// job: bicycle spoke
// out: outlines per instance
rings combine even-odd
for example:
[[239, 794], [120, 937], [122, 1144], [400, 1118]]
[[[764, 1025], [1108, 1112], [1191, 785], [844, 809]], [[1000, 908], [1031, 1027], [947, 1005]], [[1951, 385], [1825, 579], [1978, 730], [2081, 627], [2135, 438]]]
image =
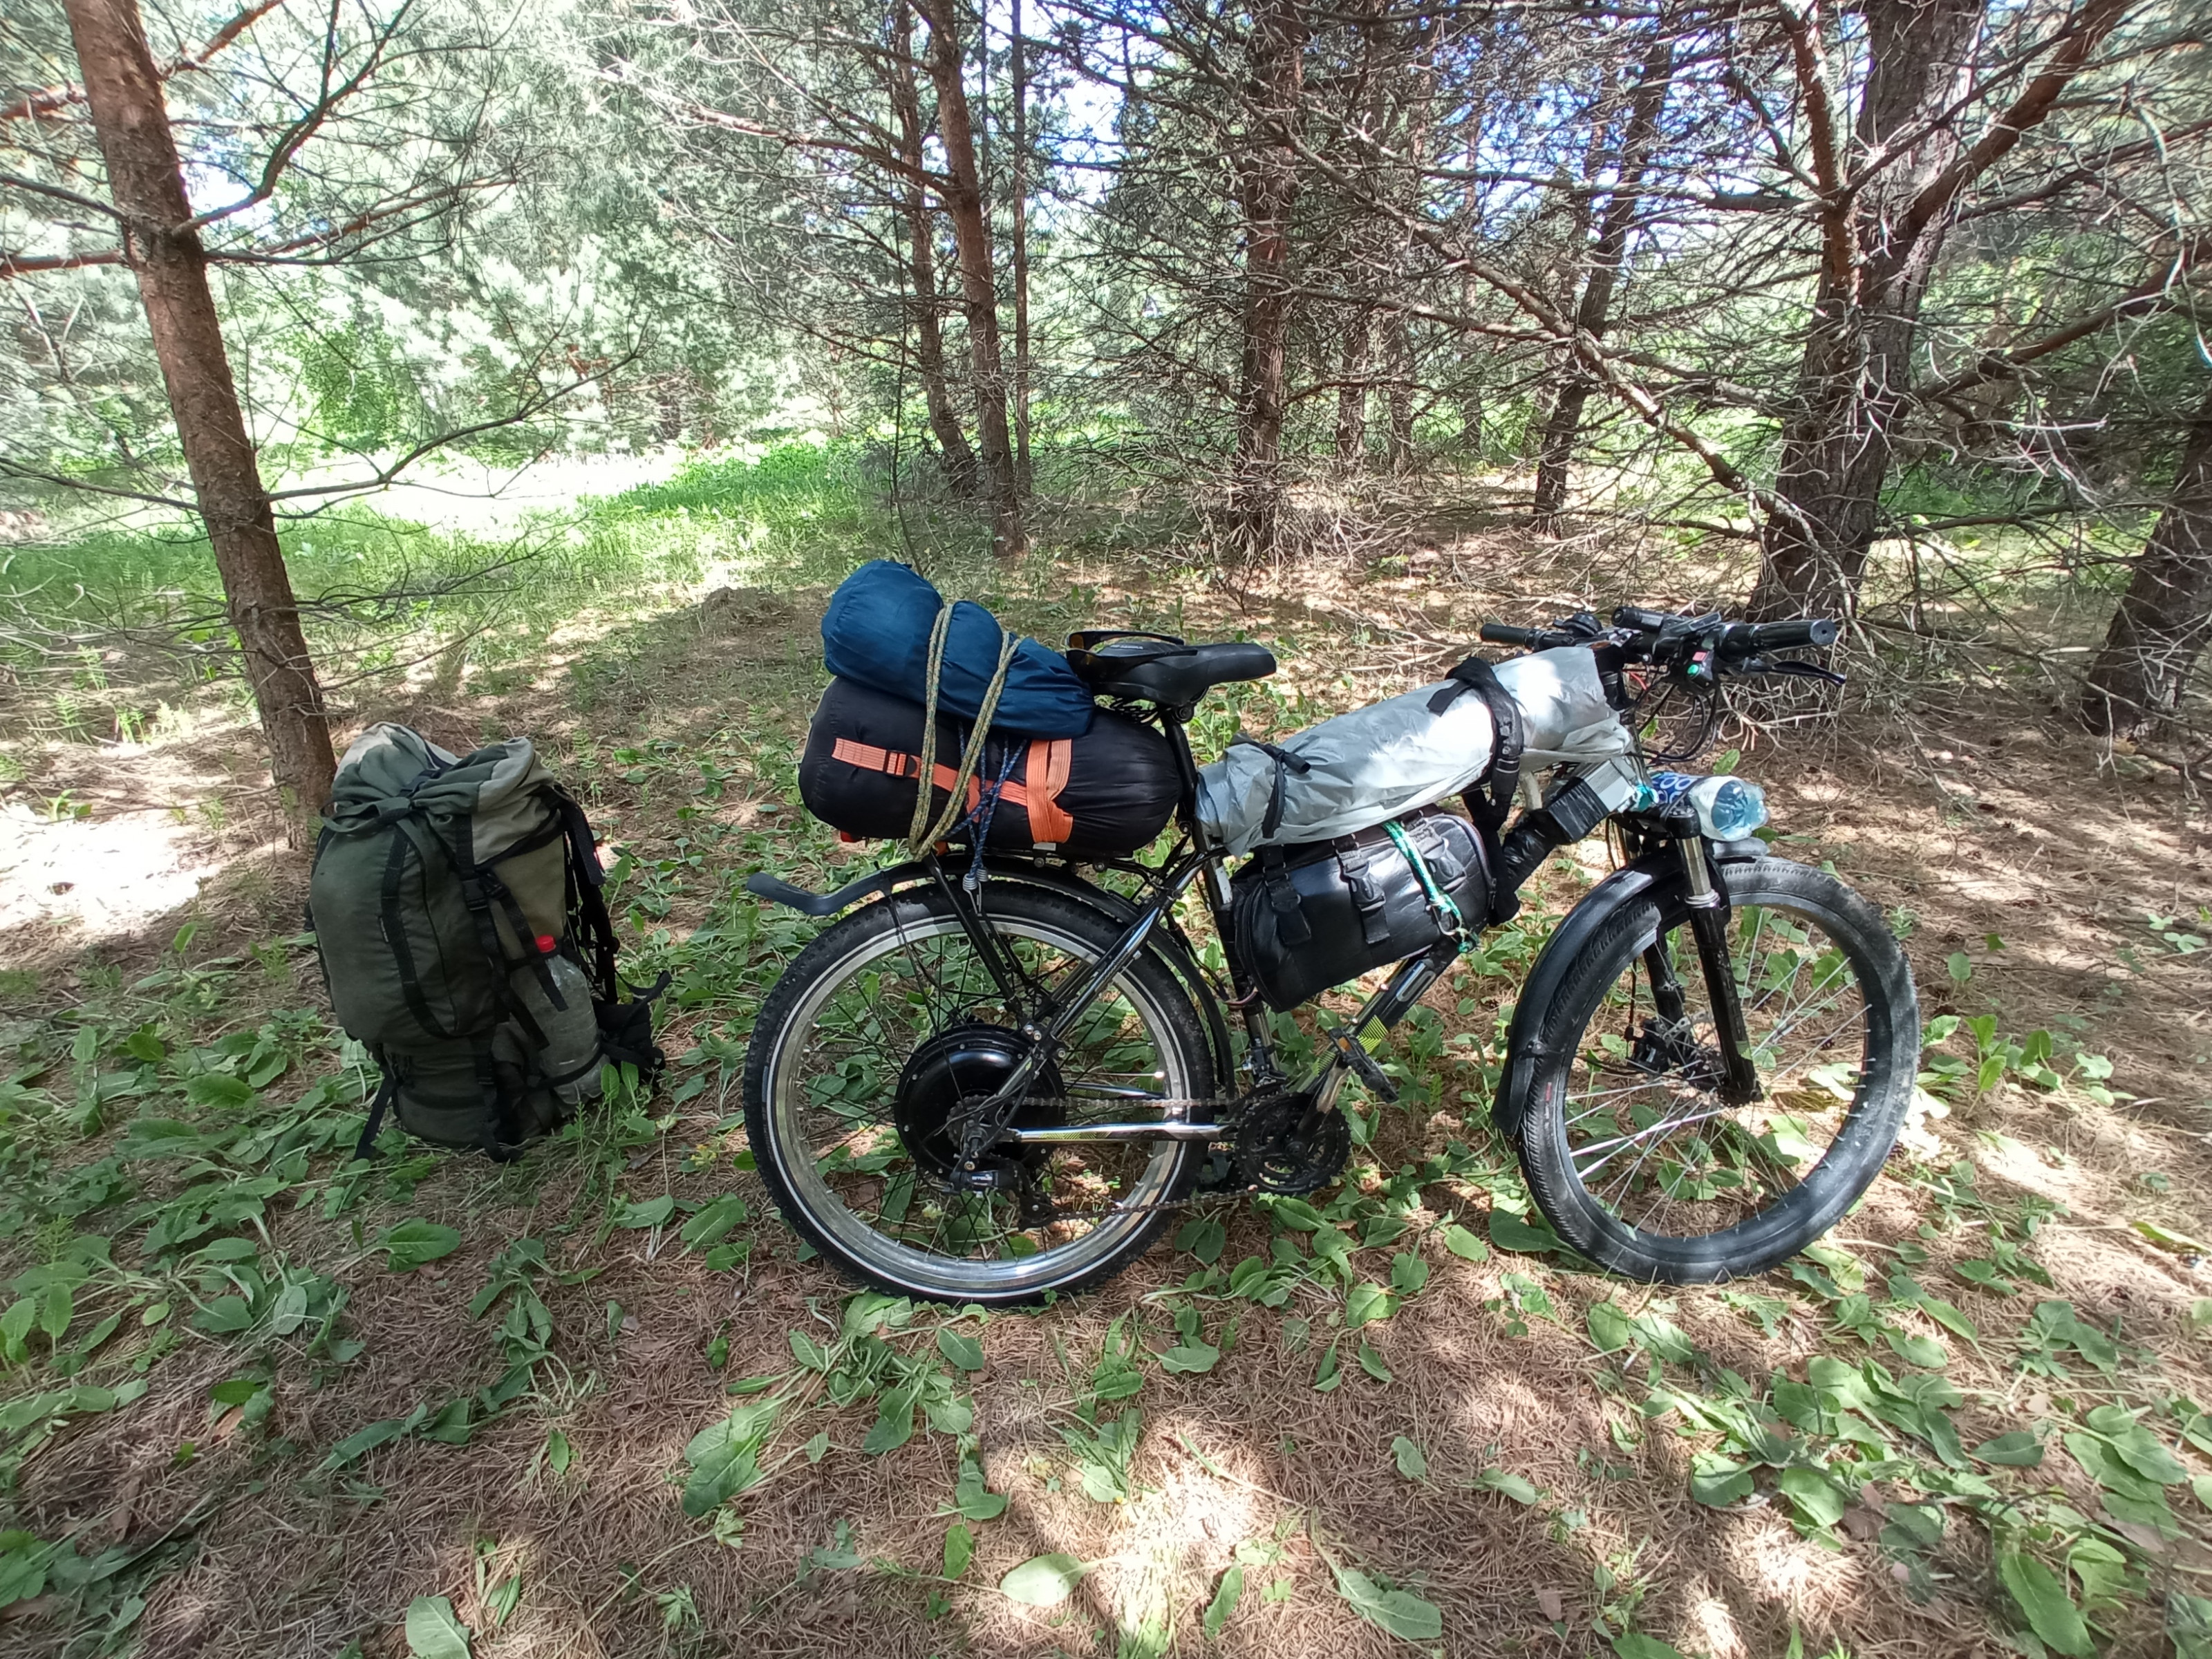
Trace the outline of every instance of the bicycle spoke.
[[[1779, 1096], [1806, 1086], [1805, 1073], [1838, 1060], [1853, 1061], [1853, 1093], [1865, 1083], [1866, 1002], [1846, 959], [1814, 918], [1761, 903], [1735, 913], [1732, 967], [1762, 1089], [1758, 1098], [1741, 1103], [1723, 1100], [1717, 1093], [1724, 1072], [1703, 973], [1686, 926], [1672, 929], [1644, 953], [1673, 967], [1685, 998], [1685, 1022], [1677, 1028], [1638, 1021], [1644, 956], [1630, 959], [1612, 992], [1598, 1001], [1607, 1023], [1632, 1048], [1578, 1063], [1560, 1112], [1570, 1169], [1593, 1200], [1631, 1226], [1666, 1237], [1691, 1237], [1725, 1230], [1780, 1200], [1816, 1169], [1848, 1117], [1849, 1101], [1809, 1104]], [[1631, 1055], [1656, 1069], [1642, 1079], [1630, 1081]], [[1626, 1028], [1613, 1024], [1623, 1005], [1628, 1011]]]

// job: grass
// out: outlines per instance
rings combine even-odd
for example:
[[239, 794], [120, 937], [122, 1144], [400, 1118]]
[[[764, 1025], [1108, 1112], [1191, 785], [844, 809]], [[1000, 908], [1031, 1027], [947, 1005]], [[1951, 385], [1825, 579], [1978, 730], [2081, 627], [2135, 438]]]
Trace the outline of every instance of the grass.
[[[416, 625], [435, 642], [495, 620], [424, 720], [532, 732], [619, 853], [612, 892], [637, 974], [676, 974], [661, 1024], [674, 1064], [651, 1098], [625, 1093], [509, 1169], [388, 1140], [379, 1163], [346, 1161], [371, 1079], [328, 1019], [296, 916], [297, 865], [239, 849], [200, 900], [105, 940], [14, 934], [0, 1074], [0, 1612], [13, 1653], [699, 1655], [726, 1651], [1024, 1654], [1506, 1652], [1736, 1656], [2203, 1651], [2212, 1474], [2205, 1191], [2202, 831], [2166, 797], [2085, 776], [2069, 755], [2006, 738], [2009, 712], [1944, 727], [1943, 788], [1850, 734], [1744, 759], [1772, 792], [1792, 856], [1833, 863], [1907, 934], [1936, 1040], [1923, 1081], [1949, 1110], [1837, 1234], [1784, 1271], [1743, 1285], [1660, 1294], [1589, 1272], [1545, 1231], [1485, 1113], [1504, 1018], [1549, 925], [1596, 872], [1570, 864], [1392, 1039], [1401, 1106], [1359, 1103], [1363, 1140], [1346, 1182], [1306, 1201], [1207, 1207], [1106, 1291], [1032, 1316], [981, 1316], [853, 1294], [768, 1213], [737, 1117], [736, 1080], [759, 999], [813, 927], [742, 894], [752, 868], [826, 877], [857, 856], [796, 808], [796, 748], [821, 677], [806, 595], [895, 536], [857, 477], [804, 459], [701, 471], [579, 514], [580, 545], [514, 576], [513, 614], [441, 599]], [[1208, 705], [1196, 742], [1288, 729], [1432, 672], [1430, 646], [1573, 580], [1501, 537], [1457, 545], [1448, 611], [1433, 559], [1384, 578], [1303, 571], [1235, 595], [1081, 557], [974, 583], [1037, 632], [1102, 616], [1274, 641], [1284, 674]], [[783, 590], [720, 632], [678, 601], [717, 580]], [[357, 718], [422, 708], [427, 681], [397, 672], [358, 682]], [[17, 738], [38, 767], [87, 766], [90, 744]], [[117, 764], [148, 769], [188, 741], [153, 734]], [[392, 574], [369, 526], [359, 580]]]

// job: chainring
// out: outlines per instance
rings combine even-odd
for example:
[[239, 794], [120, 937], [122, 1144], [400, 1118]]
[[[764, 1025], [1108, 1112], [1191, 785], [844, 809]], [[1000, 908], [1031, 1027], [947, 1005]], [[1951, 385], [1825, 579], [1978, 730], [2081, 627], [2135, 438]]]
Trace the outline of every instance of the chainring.
[[1352, 1145], [1350, 1125], [1340, 1109], [1326, 1111], [1306, 1135], [1298, 1133], [1310, 1103], [1304, 1094], [1281, 1095], [1253, 1102], [1244, 1111], [1233, 1143], [1236, 1164], [1241, 1179], [1261, 1192], [1293, 1196], [1316, 1191], [1338, 1176], [1348, 1158]]

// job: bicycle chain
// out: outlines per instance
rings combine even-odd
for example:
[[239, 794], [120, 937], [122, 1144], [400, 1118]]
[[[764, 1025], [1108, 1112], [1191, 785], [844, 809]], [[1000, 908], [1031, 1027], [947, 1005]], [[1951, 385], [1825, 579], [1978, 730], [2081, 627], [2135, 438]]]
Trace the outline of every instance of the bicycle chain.
[[[1115, 1206], [1088, 1210], [1054, 1210], [1047, 1216], [1031, 1220], [1024, 1207], [1024, 1225], [1043, 1227], [1066, 1222], [1182, 1212], [1212, 1199], [1250, 1197], [1269, 1191], [1256, 1182], [1246, 1182], [1192, 1193], [1187, 1197], [1139, 1206]], [[1242, 1121], [1257, 1113], [1300, 1098], [1286, 1089], [1224, 1101], [1164, 1100], [1145, 1103], [1165, 1110], [1178, 1109], [1236, 1111]], [[1063, 1112], [1079, 1104], [1094, 1109], [1099, 1102], [1087, 1097], [1079, 1102], [1066, 1097], [1033, 1097], [1024, 1102], [1024, 1106], [1047, 1108]], [[1242, 1124], [1221, 1122], [1218, 1116], [1214, 1127], [1220, 1131], [1218, 1139], [1234, 1141]], [[1212, 1147], [1215, 1139], [1191, 1144]], [[947, 1193], [972, 1190], [947, 1186]], [[1232, 1183], [1235, 1166], [1232, 1154]]]

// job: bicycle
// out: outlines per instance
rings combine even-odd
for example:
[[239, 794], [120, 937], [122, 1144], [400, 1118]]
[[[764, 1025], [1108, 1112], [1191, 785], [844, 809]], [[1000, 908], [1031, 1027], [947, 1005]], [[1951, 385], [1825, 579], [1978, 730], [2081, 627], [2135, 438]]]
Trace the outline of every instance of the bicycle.
[[[1771, 855], [1756, 785], [1654, 769], [1638, 736], [1659, 704], [1681, 697], [1705, 713], [1691, 750], [1710, 739], [1727, 681], [1761, 676], [1838, 676], [1772, 653], [1834, 642], [1836, 624], [1817, 619], [1753, 624], [1621, 607], [1607, 624], [1584, 611], [1545, 629], [1484, 624], [1481, 639], [1538, 651], [1589, 650], [1614, 719], [1565, 749], [1530, 750], [1518, 758], [1517, 817], [1490, 823], [1472, 793], [1491, 901], [1481, 916], [1444, 915], [1435, 942], [1404, 957], [1302, 1078], [1285, 1073], [1233, 923], [1230, 857], [1201, 823], [1188, 722], [1210, 690], [1273, 672], [1265, 647], [1100, 631], [1072, 636], [1069, 657], [1100, 698], [1153, 720], [1171, 746], [1182, 788], [1164, 856], [1100, 860], [1135, 889], [1117, 894], [1063, 858], [933, 849], [820, 896], [760, 872], [747, 889], [819, 919], [840, 916], [790, 963], [759, 1012], [744, 1075], [747, 1126], [758, 1170], [789, 1224], [849, 1277], [908, 1297], [1012, 1306], [1096, 1286], [1133, 1261], [1202, 1190], [1296, 1194], [1334, 1181], [1352, 1144], [1338, 1096], [1349, 1076], [1384, 1102], [1396, 1094], [1362, 1038], [1400, 1022], [1480, 929], [1510, 918], [1527, 877], [1554, 851], [1610, 825], [1622, 862], [1576, 903], [1540, 953], [1515, 1007], [1491, 1121], [1516, 1149], [1531, 1196], [1561, 1239], [1597, 1265], [1643, 1282], [1705, 1283], [1763, 1272], [1830, 1230], [1873, 1182], [1905, 1121], [1918, 1066], [1919, 1016], [1909, 965], [1878, 909], [1832, 874]], [[1194, 890], [1219, 939], [1227, 985], [1208, 972], [1177, 911]]]

